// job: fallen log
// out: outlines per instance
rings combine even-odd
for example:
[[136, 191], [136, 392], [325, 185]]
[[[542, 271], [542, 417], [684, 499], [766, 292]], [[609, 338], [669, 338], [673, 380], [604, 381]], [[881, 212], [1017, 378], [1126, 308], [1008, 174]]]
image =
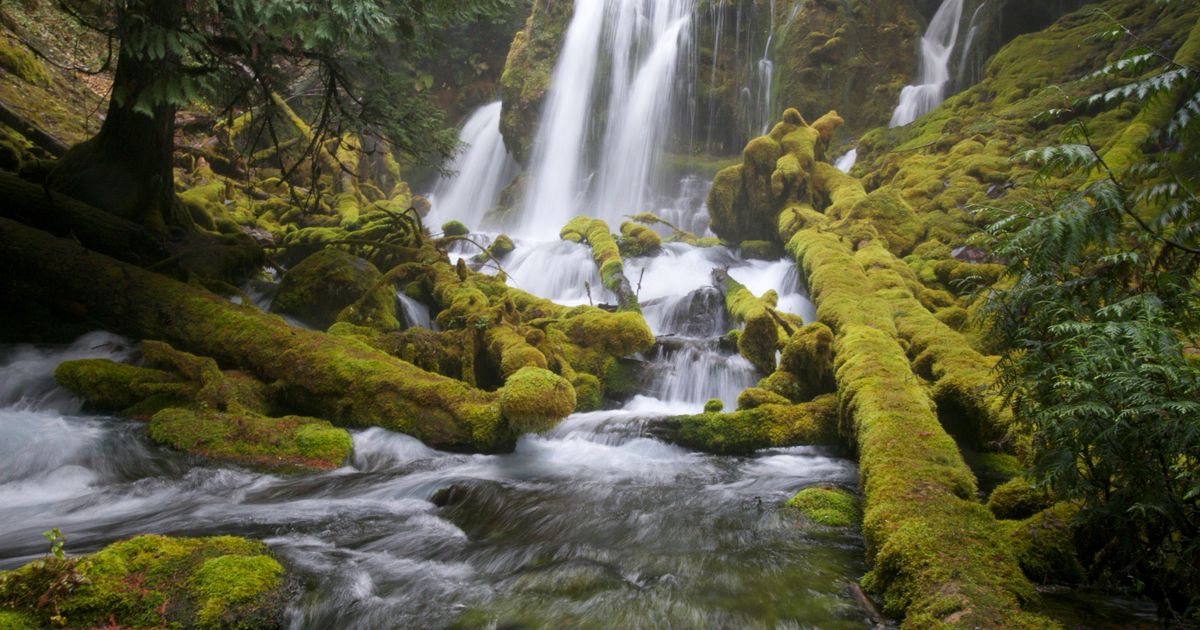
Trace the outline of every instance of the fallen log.
[[72, 242], [6, 219], [0, 219], [0, 290], [6, 303], [26, 301], [69, 305], [67, 311], [107, 329], [138, 338], [164, 340], [179, 349], [217, 360], [223, 367], [244, 369], [275, 388], [290, 411], [326, 419], [345, 426], [378, 426], [412, 435], [435, 447], [452, 450], [495, 451], [511, 448], [519, 432], [511, 423], [530, 430], [541, 430], [574, 410], [576, 397], [569, 383], [544, 369], [526, 368], [498, 392], [484, 392], [456, 380], [430, 373], [351, 338], [292, 328], [281, 319], [245, 305], [237, 305], [205, 291], [88, 250]]
[[12, 219], [59, 236], [71, 236], [88, 248], [124, 261], [144, 265], [163, 260], [169, 256], [166, 244], [142, 226], [98, 209], [73, 198], [27, 181], [12, 174], [0, 172], [0, 197], [5, 201], [0, 206], [0, 217]]
[[42, 129], [14, 109], [6, 102], [0, 99], [0, 122], [12, 128], [38, 147], [53, 157], [60, 157], [68, 151], [69, 145], [60, 139]]

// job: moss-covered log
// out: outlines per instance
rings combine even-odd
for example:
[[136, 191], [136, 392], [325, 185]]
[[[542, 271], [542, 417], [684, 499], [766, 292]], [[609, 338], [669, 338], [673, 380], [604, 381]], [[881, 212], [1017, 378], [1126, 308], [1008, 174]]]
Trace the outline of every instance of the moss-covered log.
[[18, 221], [58, 235], [76, 238], [86, 247], [124, 261], [145, 265], [165, 259], [169, 256], [165, 243], [144, 227], [93, 207], [62, 194], [26, 181], [12, 174], [0, 172], [0, 196], [5, 200], [0, 206], [0, 216]]
[[1021, 605], [1036, 596], [1019, 569], [1000, 525], [975, 498], [976, 482], [952, 438], [941, 427], [932, 400], [910, 366], [889, 303], [877, 295], [867, 269], [836, 236], [808, 230], [797, 233], [788, 246], [805, 270], [821, 319], [837, 333], [836, 379], [844, 430], [856, 440], [866, 502], [863, 529], [873, 567], [863, 584], [883, 594], [888, 613], [905, 616], [905, 627], [1046, 627], [1047, 621], [1020, 611]]
[[505, 418], [505, 407], [524, 410], [527, 406], [501, 400], [500, 393], [479, 391], [462, 382], [432, 374], [371, 347], [352, 337], [340, 337], [292, 328], [280, 319], [260, 312], [252, 307], [233, 304], [209, 293], [89, 251], [74, 243], [0, 218], [0, 261], [6, 271], [5, 300], [34, 300], [67, 306], [73, 314], [100, 327], [138, 337], [164, 340], [181, 349], [217, 359], [222, 365], [246, 369], [277, 388], [285, 404], [298, 412], [351, 426], [379, 426], [413, 435], [434, 446], [447, 449], [492, 451], [510, 447], [517, 437]]
[[625, 275], [620, 250], [605, 221], [584, 216], [580, 216], [571, 220], [560, 232], [560, 237], [564, 240], [585, 243], [591, 247], [594, 260], [599, 270], [603, 286], [618, 298], [618, 310], [640, 312], [637, 296], [633, 290], [628, 279]]
[[[1020, 609], [1037, 595], [1021, 572], [1004, 528], [976, 498], [976, 481], [952, 437], [944, 430], [924, 379], [914, 371], [908, 351], [914, 339], [924, 342], [918, 353], [934, 348], [924, 362], [932, 366], [935, 359], [951, 365], [951, 355], [970, 345], [929, 313], [918, 298], [922, 290], [915, 277], [898, 272], [903, 265], [894, 255], [909, 250], [920, 235], [910, 206], [888, 190], [867, 195], [859, 182], [822, 165], [823, 151], [841, 120], [832, 114], [810, 126], [792, 109], [768, 136], [750, 141], [740, 170], [718, 174], [710, 200], [716, 230], [720, 218], [728, 230], [765, 220], [779, 229], [775, 235], [801, 266], [821, 321], [833, 332], [839, 417], [843, 434], [857, 446], [865, 501], [863, 530], [873, 567], [863, 584], [883, 595], [887, 612], [904, 618], [905, 627], [1046, 627], [1054, 624]], [[953, 339], [947, 344], [933, 339], [944, 335]]]
[[701, 451], [724, 454], [745, 454], [764, 448], [805, 445], [835, 445], [841, 443], [837, 432], [836, 397], [829, 395], [801, 404], [782, 404], [775, 402], [723, 414], [718, 406], [712, 405], [712, 410], [698, 415], [672, 417], [653, 421], [647, 425], [646, 431], [658, 439]]

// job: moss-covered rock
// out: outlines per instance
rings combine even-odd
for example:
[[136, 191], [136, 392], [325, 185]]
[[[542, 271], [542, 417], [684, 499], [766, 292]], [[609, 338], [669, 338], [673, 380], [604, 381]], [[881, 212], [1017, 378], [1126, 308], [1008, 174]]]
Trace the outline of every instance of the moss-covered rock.
[[343, 464], [349, 455], [352, 445], [349, 434], [343, 429], [334, 427], [326, 421], [296, 416], [274, 418], [247, 412], [229, 413], [214, 411], [199, 411], [182, 408], [167, 408], [155, 414], [149, 423], [149, 434], [152, 439], [178, 449], [208, 457], [247, 465], [292, 470], [330, 470]]
[[443, 235], [448, 237], [465, 236], [470, 233], [470, 229], [460, 221], [452, 220], [444, 223], [441, 227]]
[[620, 237], [618, 241], [619, 250], [623, 256], [632, 257], [647, 256], [657, 254], [661, 248], [662, 241], [660, 236], [647, 226], [630, 221], [624, 221], [620, 227]]
[[704, 406], [704, 413], [719, 413], [724, 410], [724, 403], [722, 400], [714, 398], [707, 401]]
[[1019, 522], [1009, 521], [1004, 522], [1009, 528], [1009, 537], [1022, 569], [1029, 578], [1040, 583], [1075, 584], [1083, 580], [1085, 573], [1078, 557], [1072, 523], [1080, 508], [1074, 504], [1063, 502], [1043, 510]]
[[800, 398], [811, 398], [821, 394], [833, 392], [835, 388], [833, 368], [835, 335], [825, 324], [815, 322], [804, 326], [793, 334], [784, 347], [781, 356], [780, 369], [797, 376], [803, 389]]
[[0, 610], [0, 630], [39, 630], [42, 626], [40, 620], [32, 614], [9, 610]]
[[1017, 477], [996, 487], [988, 497], [987, 506], [998, 519], [1015, 520], [1027, 519], [1035, 514], [1052, 506], [1054, 502], [1049, 492], [1043, 488], [1037, 488], [1029, 481], [1022, 477]]
[[[140, 628], [185, 627], [211, 629], [262, 629], [282, 627], [287, 594], [283, 567], [271, 556], [264, 544], [236, 537], [182, 538], [148, 535], [117, 542], [92, 555], [81, 558], [49, 558], [0, 574], [0, 604], [24, 616], [37, 618], [37, 627], [50, 626], [50, 616], [60, 614], [70, 627], [107, 627], [115, 623], [121, 627]], [[77, 582], [73, 589], [51, 589], [51, 585], [69, 581]], [[39, 602], [44, 593], [57, 593], [44, 602]]]
[[343, 310], [361, 298], [381, 283], [382, 275], [370, 262], [330, 246], [306, 258], [284, 274], [277, 294], [270, 307], [273, 312], [290, 315], [316, 328], [324, 329], [332, 325]]
[[513, 429], [519, 432], [541, 432], [551, 428], [575, 410], [577, 401], [574, 387], [562, 377], [544, 369], [533, 367], [524, 367], [508, 378], [500, 395], [501, 411]]
[[839, 111], [851, 122], [851, 131], [856, 135], [866, 129], [887, 124], [903, 86], [917, 75], [915, 51], [920, 34], [917, 15], [909, 3], [864, 3], [808, 2], [801, 4], [792, 14], [790, 7], [780, 6], [780, 25], [787, 25], [778, 33], [775, 54], [780, 100], [804, 112]]
[[857, 523], [860, 517], [857, 499], [845, 490], [829, 487], [811, 487], [801, 490], [785, 503], [785, 507], [795, 509], [808, 519], [820, 524], [833, 527], [850, 527]]
[[778, 259], [782, 254], [782, 248], [776, 243], [771, 241], [751, 240], [741, 242], [739, 246], [739, 250], [743, 258], [757, 260], [764, 260], [769, 261]]

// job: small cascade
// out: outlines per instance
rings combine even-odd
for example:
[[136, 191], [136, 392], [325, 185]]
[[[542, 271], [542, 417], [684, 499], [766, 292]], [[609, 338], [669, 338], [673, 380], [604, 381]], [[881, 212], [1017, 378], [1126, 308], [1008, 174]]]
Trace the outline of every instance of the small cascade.
[[[535, 141], [528, 186], [515, 232], [523, 236], [550, 238], [574, 215], [583, 212], [613, 220], [645, 208], [651, 177], [671, 127], [671, 115], [678, 86], [675, 76], [680, 60], [692, 58], [682, 52], [690, 49], [692, 3], [684, 0], [664, 0], [648, 4], [643, 0], [578, 0], [551, 78], [551, 82]], [[600, 118], [608, 121], [598, 143], [591, 122]], [[598, 183], [594, 192], [589, 190], [593, 179]]]
[[454, 174], [440, 178], [430, 196], [433, 209], [426, 223], [435, 227], [448, 220], [456, 219], [473, 228], [478, 227], [484, 216], [496, 203], [502, 188], [512, 180], [519, 168], [507, 152], [499, 129], [501, 102], [496, 101], [478, 109], [469, 117], [459, 134], [459, 139], [465, 149], [457, 155], [448, 168]]
[[986, 0], [978, 5], [973, 13], [969, 24], [969, 28], [959, 57], [956, 81], [961, 86], [964, 82], [968, 68], [968, 60], [973, 46], [980, 29], [981, 25], [979, 21], [984, 10], [987, 6]]
[[776, 11], [775, 0], [770, 0], [770, 19], [767, 37], [762, 56], [756, 64], [758, 86], [754, 110], [758, 124], [757, 130], [751, 129], [751, 136], [769, 133], [773, 120], [773, 112], [772, 93], [774, 64], [771, 58], [771, 52], [775, 30], [775, 15]]
[[800, 316], [806, 323], [815, 320], [815, 308], [801, 287], [799, 273], [794, 262], [786, 259], [772, 262], [758, 261], [748, 261], [743, 265], [732, 267], [728, 270], [730, 277], [742, 284], [754, 295], [759, 296], [771, 290], [775, 290], [779, 296], [777, 310]]
[[706, 401], [716, 398], [723, 401], [726, 409], [733, 410], [737, 408], [737, 398], [741, 391], [754, 385], [759, 377], [755, 367], [738, 354], [719, 349], [717, 340], [681, 339], [669, 344], [661, 344], [651, 361], [654, 368], [655, 378], [649, 389], [656, 399], [667, 404], [671, 414], [697, 413], [702, 410]]
[[660, 204], [657, 214], [665, 220], [682, 230], [690, 232], [698, 236], [703, 236], [708, 232], [710, 220], [707, 207], [707, 196], [711, 186], [711, 178], [695, 175], [686, 175], [679, 180], [676, 192]]
[[903, 87], [898, 105], [894, 111], [890, 127], [905, 126], [940, 105], [945, 98], [946, 85], [950, 80], [950, 60], [958, 40], [963, 11], [963, 0], [944, 0], [931, 22], [921, 41], [920, 75], [918, 84]]
[[412, 298], [402, 292], [397, 292], [397, 299], [400, 307], [401, 314], [405, 328], [419, 327], [429, 329], [433, 329], [429, 308], [424, 304], [419, 301]]
[[504, 259], [504, 268], [509, 276], [508, 284], [522, 290], [567, 306], [587, 304], [616, 303], [616, 298], [603, 288], [591, 251], [588, 246], [566, 241], [535, 241], [517, 240], [515, 251]]
[[835, 163], [836, 168], [845, 173], [849, 173], [857, 162], [858, 156], [857, 149], [855, 148], [850, 150], [838, 158]]

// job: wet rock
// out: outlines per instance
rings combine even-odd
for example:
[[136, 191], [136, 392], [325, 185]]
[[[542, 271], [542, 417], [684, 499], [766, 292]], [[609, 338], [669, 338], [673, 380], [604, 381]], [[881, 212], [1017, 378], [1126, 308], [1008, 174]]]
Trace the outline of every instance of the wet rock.
[[453, 484], [444, 488], [440, 488], [433, 493], [429, 500], [437, 507], [445, 507], [463, 502], [468, 497], [469, 491], [469, 487], [463, 484]]

